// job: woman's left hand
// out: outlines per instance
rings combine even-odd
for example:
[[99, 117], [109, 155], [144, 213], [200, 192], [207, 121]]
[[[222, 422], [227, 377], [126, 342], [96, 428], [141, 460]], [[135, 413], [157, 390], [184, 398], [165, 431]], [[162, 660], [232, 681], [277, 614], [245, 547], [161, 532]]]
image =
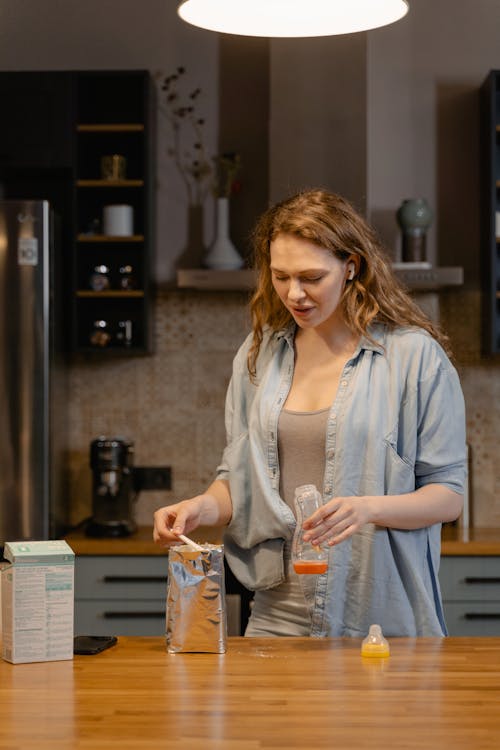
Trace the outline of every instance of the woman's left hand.
[[303, 527], [306, 532], [304, 540], [317, 544], [326, 543], [331, 546], [340, 543], [354, 534], [365, 524], [370, 523], [389, 528], [413, 530], [457, 519], [463, 507], [463, 496], [443, 485], [436, 483], [431, 483], [411, 492], [398, 495], [336, 497], [327, 502], [304, 522]]
[[316, 545], [326, 543], [331, 546], [339, 543], [351, 536], [367, 523], [372, 522], [371, 497], [336, 497], [326, 503], [303, 523], [303, 527], [305, 531], [304, 540]]

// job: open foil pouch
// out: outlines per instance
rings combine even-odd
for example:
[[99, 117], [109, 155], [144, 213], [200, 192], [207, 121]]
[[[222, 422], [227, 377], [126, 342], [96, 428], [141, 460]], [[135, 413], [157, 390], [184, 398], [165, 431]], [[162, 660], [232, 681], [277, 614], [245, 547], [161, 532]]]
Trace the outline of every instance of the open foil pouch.
[[205, 544], [202, 551], [197, 551], [186, 545], [171, 547], [169, 551], [166, 615], [166, 635], [167, 649], [168, 653], [191, 652], [205, 652], [224, 653], [226, 649], [227, 631], [225, 597], [224, 554], [223, 545]]

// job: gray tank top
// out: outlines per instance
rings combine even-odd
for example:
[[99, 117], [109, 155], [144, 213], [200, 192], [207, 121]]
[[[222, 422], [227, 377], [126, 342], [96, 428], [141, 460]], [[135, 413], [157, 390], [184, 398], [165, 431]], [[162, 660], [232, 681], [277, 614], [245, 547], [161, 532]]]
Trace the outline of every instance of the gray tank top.
[[[294, 496], [295, 488], [303, 484], [315, 484], [321, 493], [324, 481], [326, 437], [326, 429], [330, 408], [309, 412], [299, 412], [288, 410], [281, 410], [278, 426], [278, 445], [280, 468], [280, 496], [294, 512]], [[291, 546], [288, 542], [285, 546], [284, 560], [286, 575], [285, 580], [275, 588], [256, 591], [251, 614], [245, 633], [248, 636], [309, 636], [311, 631], [311, 618], [304, 595], [303, 587], [312, 588], [310, 595], [313, 599], [317, 576], [303, 576], [301, 581], [293, 569], [291, 558]]]
[[280, 414], [278, 426], [278, 446], [280, 470], [280, 496], [294, 511], [294, 493], [296, 487], [305, 484], [314, 484], [322, 494], [324, 481], [325, 461], [326, 430], [330, 406], [317, 411], [307, 412], [300, 412], [283, 409]]

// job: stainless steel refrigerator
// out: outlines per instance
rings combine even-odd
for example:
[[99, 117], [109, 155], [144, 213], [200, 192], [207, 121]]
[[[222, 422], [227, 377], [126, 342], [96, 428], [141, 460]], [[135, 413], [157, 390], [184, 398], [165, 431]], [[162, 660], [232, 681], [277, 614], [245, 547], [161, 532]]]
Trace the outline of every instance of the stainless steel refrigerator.
[[56, 220], [47, 201], [7, 201], [0, 201], [0, 557], [5, 541], [55, 538], [64, 532], [67, 513], [66, 476], [67, 366], [64, 351], [64, 310], [62, 304], [63, 283], [60, 248], [57, 243]]

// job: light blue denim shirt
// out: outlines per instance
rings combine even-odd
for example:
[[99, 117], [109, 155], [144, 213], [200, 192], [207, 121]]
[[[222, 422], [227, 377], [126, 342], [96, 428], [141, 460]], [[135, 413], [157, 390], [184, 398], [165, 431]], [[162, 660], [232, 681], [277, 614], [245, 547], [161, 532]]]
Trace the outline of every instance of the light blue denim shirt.
[[[377, 323], [370, 331], [375, 343], [363, 339], [343, 370], [336, 397], [329, 413], [325, 446], [324, 501], [336, 496], [388, 495], [406, 493], [431, 483], [438, 483], [462, 494], [465, 476], [465, 421], [463, 397], [457, 373], [439, 344], [423, 330], [403, 328], [392, 331]], [[236, 577], [251, 590], [272, 588], [284, 580], [283, 542], [292, 538], [296, 522], [292, 512], [279, 495], [279, 470], [277, 432], [279, 414], [291, 386], [294, 366], [294, 326], [287, 330], [264, 336], [257, 363], [257, 385], [250, 381], [246, 362], [252, 336], [247, 338], [234, 359], [233, 372], [226, 399], [227, 444], [216, 476], [229, 482], [234, 513], [224, 538], [227, 560]], [[365, 636], [371, 624], [379, 623], [387, 636], [440, 636], [446, 634], [438, 577], [441, 524], [409, 531], [368, 524], [350, 538], [331, 549], [328, 572], [317, 577], [316, 587], [304, 589], [312, 616], [311, 636]]]

